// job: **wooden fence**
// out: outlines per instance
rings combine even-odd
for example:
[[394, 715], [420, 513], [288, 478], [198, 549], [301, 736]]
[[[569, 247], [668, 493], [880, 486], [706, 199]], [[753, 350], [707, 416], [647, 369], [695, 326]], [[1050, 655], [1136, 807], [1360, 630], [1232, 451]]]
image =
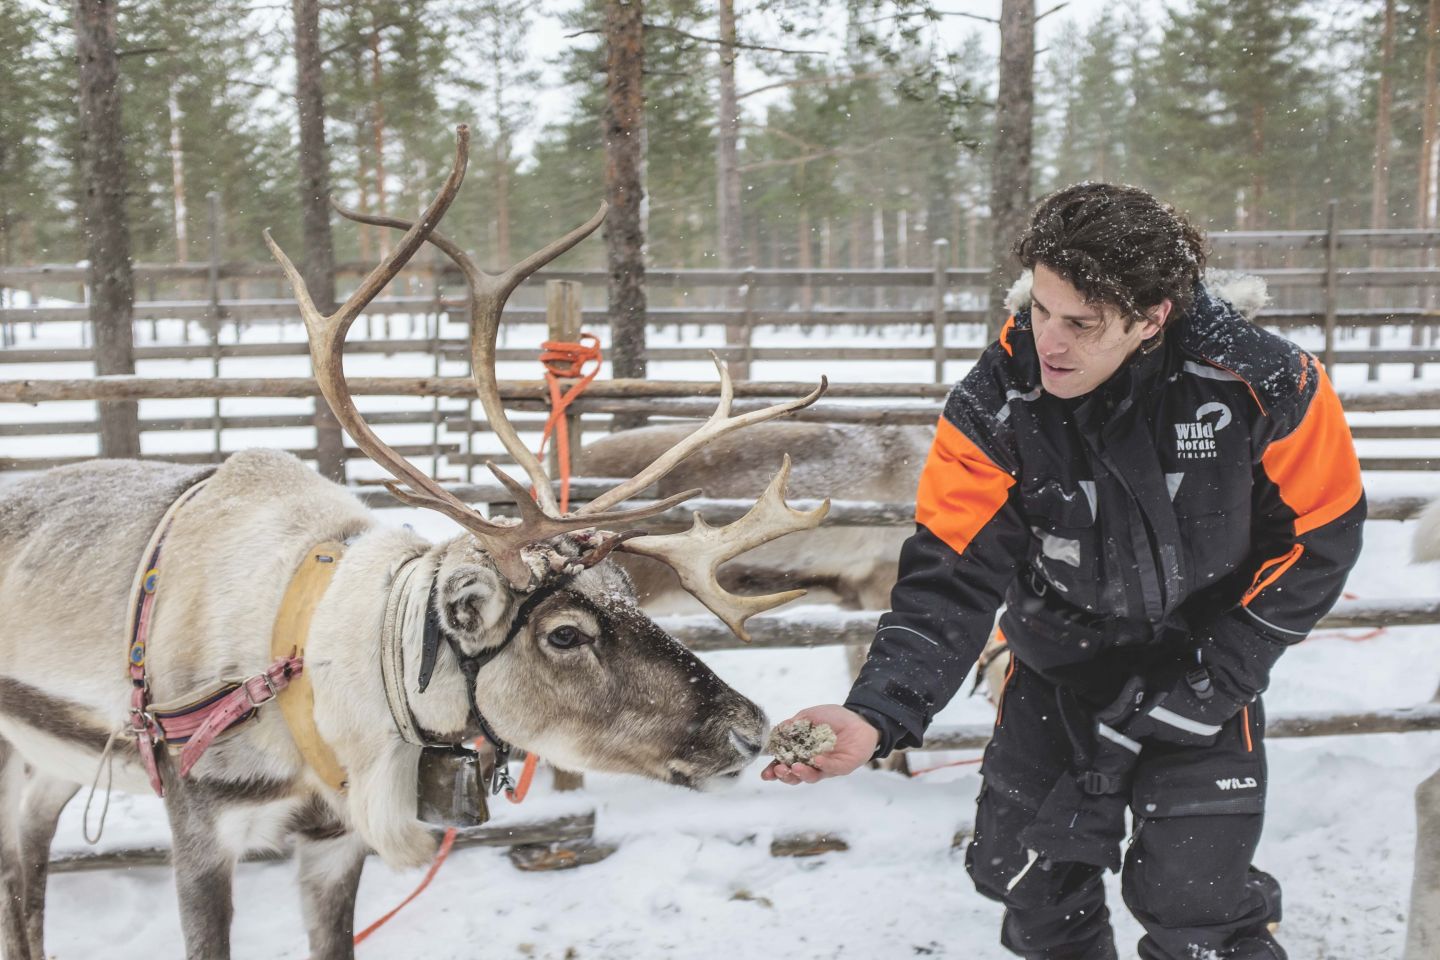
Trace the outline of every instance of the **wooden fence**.
[[[474, 384], [469, 378], [418, 377], [402, 378], [352, 378], [349, 383], [353, 396], [425, 397], [433, 401], [429, 410], [366, 414], [372, 425], [429, 424], [429, 443], [392, 444], [406, 456], [432, 457], [432, 474], [441, 475], [440, 457], [470, 481], [475, 466], [489, 460], [503, 465], [512, 462], [506, 453], [480, 449], [475, 440], [492, 438], [483, 415], [473, 410]], [[157, 399], [300, 398], [319, 396], [318, 386], [310, 378], [158, 378], [115, 376], [70, 380], [0, 380], [0, 402], [34, 404], [50, 402]], [[714, 381], [597, 381], [572, 407], [572, 438], [580, 437], [585, 424], [623, 413], [642, 413], [652, 417], [691, 418], [708, 416], [719, 390]], [[889, 424], [933, 424], [949, 388], [943, 384], [835, 384], [830, 385], [825, 399], [793, 417], [810, 422]], [[311, 414], [222, 416], [214, 414], [143, 420], [142, 429], [210, 431], [212, 437], [209, 451], [156, 455], [152, 458], [191, 463], [218, 462], [227, 455], [220, 442], [224, 429], [301, 427], [313, 421]], [[1341, 389], [1341, 398], [1349, 414], [1392, 411], [1440, 411], [1440, 388]], [[501, 381], [501, 393], [518, 430], [539, 430], [548, 409], [546, 385], [539, 381]], [[765, 406], [765, 398], [798, 397], [813, 388], [813, 382], [746, 382], [736, 384], [735, 413]], [[93, 419], [0, 424], [0, 438], [89, 434], [95, 430]], [[1357, 439], [1440, 440], [1440, 424], [1352, 425]], [[1369, 470], [1440, 471], [1440, 455], [1362, 456], [1362, 468]], [[90, 459], [84, 455], [0, 457], [0, 470], [31, 470]], [[295, 448], [296, 455], [314, 460], [314, 449]], [[346, 457], [363, 456], [348, 447]]]
[[[740, 380], [767, 361], [814, 360], [818, 355], [891, 367], [903, 361], [928, 366], [932, 385], [954, 380], [946, 364], [973, 360], [981, 351], [986, 270], [946, 268], [941, 246], [931, 269], [837, 270], [655, 270], [648, 273], [650, 329], [724, 328], [724, 344], [714, 348]], [[1425, 364], [1440, 362], [1432, 291], [1440, 288], [1440, 270], [1426, 265], [1440, 242], [1440, 231], [1327, 230], [1212, 234], [1216, 254], [1246, 263], [1269, 284], [1276, 303], [1263, 314], [1266, 323], [1283, 329], [1314, 328], [1328, 364], [1364, 363], [1373, 374], [1381, 363], [1405, 363], [1419, 376]], [[230, 361], [306, 356], [303, 342], [240, 342], [239, 329], [252, 324], [285, 324], [297, 317], [276, 265], [222, 262], [218, 257], [208, 263], [137, 265], [137, 288], [152, 295], [136, 304], [137, 361], [207, 360], [212, 377], [219, 379]], [[397, 394], [430, 397], [429, 409], [377, 413], [371, 419], [379, 426], [429, 425], [428, 443], [404, 443], [408, 455], [431, 457], [435, 475], [458, 469], [467, 481], [484, 458], [507, 462], [505, 454], [485, 451], [474, 441], [485, 422], [471, 410], [466, 389], [453, 390], [440, 376], [444, 363], [468, 359], [466, 340], [445, 328], [461, 306], [458, 276], [432, 258], [416, 263], [408, 284], [425, 293], [396, 295], [373, 302], [364, 320], [373, 327], [346, 347], [354, 355], [423, 354], [433, 377], [415, 379]], [[209, 449], [160, 455], [167, 459], [201, 463], [223, 458], [225, 431], [311, 427], [314, 410], [247, 415], [221, 414], [222, 397], [314, 396], [313, 388], [276, 393], [252, 380], [216, 379], [217, 392], [183, 394], [212, 398], [208, 415], [149, 417], [140, 423], [141, 433], [199, 431], [210, 433]], [[22, 345], [20, 331], [29, 326], [77, 323], [84, 332], [89, 308], [79, 305], [0, 308], [0, 363], [22, 377], [25, 365], [92, 362], [90, 345], [46, 349]], [[858, 327], [931, 331], [905, 346], [767, 345], [776, 329]], [[86, 300], [82, 266], [0, 267], [0, 287], [61, 291]], [[594, 387], [571, 423], [575, 432], [622, 412], [670, 415], [681, 411], [632, 394], [602, 399]], [[0, 380], [1, 399], [29, 403], [103, 396], [65, 387], [66, 381]], [[96, 435], [93, 419], [0, 424], [0, 436], [30, 446], [30, 438]], [[1440, 424], [1354, 425], [1358, 439], [1440, 439]], [[706, 361], [711, 347], [651, 343], [645, 354], [650, 361]], [[810, 416], [846, 422], [914, 417], [933, 421], [935, 408], [892, 415], [822, 408]], [[155, 380], [103, 398], [160, 398], [181, 395], [187, 381]], [[522, 290], [506, 317], [508, 323], [555, 322], [550, 312]], [[0, 470], [28, 470], [78, 460], [85, 456], [0, 456]], [[181, 319], [185, 343], [145, 344], [143, 325]], [[1436, 469], [1437, 457], [1366, 457], [1366, 469]], [[604, 273], [550, 270], [539, 275], [604, 290]], [[1410, 346], [1381, 348], [1380, 330], [1398, 325], [1410, 329]], [[1375, 249], [1414, 259], [1416, 266], [1369, 267]], [[542, 403], [520, 402], [516, 422], [522, 430], [535, 426]], [[597, 328], [607, 322], [603, 309], [581, 309], [570, 321]], [[499, 361], [535, 361], [535, 350], [500, 348]], [[1392, 409], [1440, 409], [1440, 403], [1419, 394]], [[395, 316], [409, 317], [412, 337], [395, 336], [389, 325]], [[291, 451], [309, 460], [317, 457], [316, 443], [301, 441]], [[191, 298], [155, 299], [163, 286], [169, 295], [190, 290]], [[358, 277], [364, 265], [348, 264], [339, 272]], [[1339, 347], [1336, 340], [1358, 338], [1362, 345]], [[888, 397], [895, 401], [907, 395], [894, 384]], [[1308, 258], [1319, 262], [1301, 267], [1290, 263]]]

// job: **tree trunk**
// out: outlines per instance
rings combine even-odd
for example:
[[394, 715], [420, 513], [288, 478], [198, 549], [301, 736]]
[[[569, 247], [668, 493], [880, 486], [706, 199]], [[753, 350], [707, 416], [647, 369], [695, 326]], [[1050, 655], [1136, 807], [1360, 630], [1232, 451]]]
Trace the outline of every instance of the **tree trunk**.
[[[299, 269], [316, 308], [326, 316], [335, 310], [335, 276], [333, 243], [329, 218], [328, 197], [330, 192], [328, 151], [325, 138], [322, 57], [319, 42], [319, 0], [292, 0], [295, 25], [295, 54], [297, 66], [296, 94], [300, 137], [300, 196], [304, 255]], [[343, 483], [345, 479], [345, 459], [339, 423], [322, 399], [316, 398], [314, 419], [317, 433], [317, 468], [327, 478]]]
[[[797, 267], [803, 271], [811, 271], [814, 266], [812, 245], [814, 240], [808, 204], [801, 203], [797, 220]], [[802, 312], [809, 313], [813, 307], [813, 285], [807, 280], [800, 289], [799, 305]], [[803, 178], [804, 169], [803, 164], [799, 170]]]
[[[1384, 229], [1388, 220], [1389, 171], [1391, 136], [1392, 79], [1391, 74], [1395, 36], [1395, 0], [1386, 0], [1382, 32], [1380, 69], [1372, 179], [1372, 204], [1370, 224], [1372, 229]], [[1384, 253], [1378, 246], [1370, 250], [1370, 267], [1377, 268], [1384, 264]], [[1380, 327], [1372, 327], [1369, 334], [1369, 346], [1377, 350], [1382, 340]], [[1367, 366], [1367, 379], [1378, 380], [1380, 365], [1372, 363]], [[1368, 303], [1373, 308], [1379, 305], [1380, 292], [1372, 288], [1368, 293]]]
[[[354, 146], [357, 166], [356, 177], [358, 200], [358, 211], [365, 216], [371, 213], [369, 196], [371, 175], [369, 166], [367, 136], [370, 125], [368, 111], [361, 107], [354, 113]], [[372, 235], [378, 229], [366, 224], [358, 224], [358, 239], [361, 262], [369, 263], [380, 258], [374, 257]], [[357, 46], [352, 48], [351, 57], [352, 78], [357, 90], [363, 88], [365, 71], [363, 62], [364, 52]]]
[[[376, 215], [387, 216], [386, 173], [384, 159], [385, 123], [382, 86], [383, 80], [379, 28], [370, 35], [371, 65], [372, 125], [375, 155], [374, 172]], [[390, 254], [389, 232], [380, 229], [379, 234], [379, 253], [381, 260]]]
[[[1381, 43], [1382, 47], [1375, 133], [1372, 189], [1371, 229], [1382, 229], [1387, 222], [1391, 128], [1392, 83], [1391, 74], [1395, 36], [1395, 0], [1386, 0]], [[1379, 253], [1378, 249], [1372, 251], [1372, 266], [1380, 265], [1374, 259]]]
[[[121, 119], [121, 98], [115, 32], [115, 3], [111, 0], [75, 0], [73, 11], [79, 69], [79, 95], [84, 229], [88, 236], [90, 308], [96, 375], [134, 374], [132, 317], [134, 293], [126, 199], [126, 170]], [[100, 456], [137, 458], [140, 453], [137, 402], [103, 402], [99, 404]]]
[[[1263, 229], [1266, 223], [1263, 207], [1263, 199], [1266, 185], [1264, 173], [1265, 145], [1264, 125], [1266, 117], [1266, 106], [1262, 103], [1257, 103], [1252, 110], [1251, 151], [1251, 195], [1249, 199], [1248, 229], [1257, 231]], [[1257, 265], [1264, 266], [1267, 260], [1266, 253], [1263, 248], [1256, 252]]]
[[172, 79], [167, 100], [170, 125], [170, 149], [172, 172], [172, 187], [177, 261], [182, 263], [188, 261], [188, 231], [186, 194], [184, 170], [184, 156], [181, 126], [181, 116], [178, 99], [178, 84]]
[[736, 24], [733, 0], [719, 0], [720, 49], [717, 179], [717, 210], [719, 225], [720, 267], [727, 270], [741, 268], [741, 187], [738, 163], [738, 110], [734, 66], [736, 55]]
[[1034, 98], [1035, 22], [1035, 0], [1003, 0], [1001, 14], [1001, 47], [996, 115], [996, 143], [992, 158], [991, 216], [993, 228], [991, 251], [990, 303], [989, 316], [992, 335], [997, 333], [1005, 319], [1004, 296], [1019, 267], [1010, 247], [1025, 228], [1029, 217]]
[[[604, 19], [607, 50], [607, 96], [604, 114], [606, 198], [610, 206], [604, 233], [609, 271], [609, 309], [612, 342], [611, 353], [613, 375], [618, 378], [642, 378], [646, 377], [645, 344], [646, 301], [642, 204], [644, 195], [643, 112], [643, 5], [641, 0], [607, 0]], [[616, 429], [625, 429], [644, 419], [615, 417]]]
[[1433, 221], [1431, 214], [1435, 189], [1435, 147], [1437, 123], [1437, 60], [1437, 49], [1440, 45], [1440, 0], [1429, 0], [1426, 29], [1426, 53], [1424, 73], [1424, 103], [1420, 142], [1417, 215], [1417, 225], [1422, 229], [1428, 228]]

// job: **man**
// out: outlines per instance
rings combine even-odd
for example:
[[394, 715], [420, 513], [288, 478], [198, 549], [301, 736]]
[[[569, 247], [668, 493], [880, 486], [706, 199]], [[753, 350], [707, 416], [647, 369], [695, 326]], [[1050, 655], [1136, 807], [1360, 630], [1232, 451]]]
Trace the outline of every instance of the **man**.
[[1045, 198], [1015, 250], [1033, 277], [1032, 294], [948, 399], [917, 493], [917, 529], [902, 550], [898, 580], [867, 660], [844, 706], [813, 707], [796, 715], [832, 726], [838, 745], [809, 764], [770, 765], [761, 776], [795, 785], [843, 775], [897, 747], [918, 747], [931, 718], [951, 699], [979, 654], [1003, 600], [1000, 624], [1014, 658], [985, 758], [968, 868], [980, 893], [1006, 904], [1001, 943], [1031, 960], [1106, 960], [1117, 957], [1100, 877], [1120, 866], [1127, 805], [1136, 823], [1121, 875], [1125, 902], [1147, 931], [1138, 948], [1143, 960], [1284, 960], [1268, 925], [1280, 918], [1279, 884], [1250, 865], [1261, 832], [1266, 784], [1261, 694], [1276, 660], [1331, 608], [1358, 553], [1366, 509], [1357, 460], [1339, 402], [1321, 366], [1298, 346], [1253, 326], [1203, 285], [1204, 241], [1182, 217], [1141, 189], [1084, 183]]

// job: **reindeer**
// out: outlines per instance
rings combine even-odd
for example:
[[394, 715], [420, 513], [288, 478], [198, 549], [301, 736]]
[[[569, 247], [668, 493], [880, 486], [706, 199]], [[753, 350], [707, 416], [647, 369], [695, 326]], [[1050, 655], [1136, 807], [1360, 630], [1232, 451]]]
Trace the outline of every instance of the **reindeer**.
[[[605, 211], [497, 277], [481, 273], [459, 247], [434, 230], [459, 188], [468, 157], [468, 130], [460, 127], [453, 170], [417, 223], [339, 212], [354, 220], [408, 231], [334, 315], [320, 315], [292, 263], [267, 234], [266, 240], [295, 288], [323, 397], [362, 450], [396, 477], [390, 489], [404, 502], [442, 512], [466, 532], [434, 545], [406, 529], [386, 529], [350, 494], [283, 453], [259, 450], [237, 453], [212, 470], [130, 461], [99, 461], [52, 470], [11, 486], [0, 500], [0, 592], [7, 605], [0, 640], [0, 942], [5, 960], [41, 960], [46, 866], [58, 815], [70, 796], [106, 768], [121, 791], [161, 790], [173, 836], [172, 856], [188, 958], [229, 958], [232, 872], [241, 853], [295, 841], [312, 958], [351, 958], [354, 902], [363, 860], [370, 849], [397, 869], [425, 863], [435, 851], [434, 833], [417, 818], [417, 767], [432, 749], [452, 750], [481, 736], [541, 754], [568, 768], [631, 773], [699, 790], [732, 779], [759, 754], [768, 726], [764, 714], [637, 609], [631, 583], [609, 554], [627, 550], [672, 562], [701, 601], [743, 636], [745, 619], [792, 597], [735, 597], [706, 576], [694, 556], [726, 558], [787, 532], [817, 525], [825, 511], [795, 512], [782, 499], [786, 465], [750, 514], [730, 526], [659, 538], [614, 531], [665, 510], [698, 490], [635, 509], [616, 509], [713, 439], [811, 403], [821, 392], [744, 416], [729, 416], [732, 387], [723, 366], [721, 404], [708, 426], [578, 511], [561, 514], [544, 469], [506, 420], [494, 371], [494, 344], [504, 302], [520, 281], [594, 231]], [[464, 504], [381, 442], [355, 409], [342, 368], [343, 342], [353, 320], [427, 239], [457, 263], [468, 284], [474, 380], [490, 423], [534, 485], [534, 503], [520, 483], [490, 466], [517, 498], [519, 521], [489, 520]], [[244, 722], [227, 728], [203, 753], [165, 742], [161, 706], [199, 695], [220, 696]], [[323, 565], [330, 580], [309, 600], [292, 601], [297, 569]], [[138, 668], [121, 635], [135, 609], [145, 634]], [[148, 556], [159, 557], [154, 570], [131, 575]], [[263, 706], [279, 689], [283, 713]], [[289, 697], [304, 684], [314, 703]]]
[[[1417, 786], [1415, 799], [1417, 831], [1409, 916], [1404, 960], [1428, 960], [1440, 953], [1440, 770]], [[1436, 500], [1422, 513], [1413, 540], [1413, 560], [1418, 563], [1440, 561], [1440, 500]], [[1440, 702], [1440, 690], [1435, 699]]]

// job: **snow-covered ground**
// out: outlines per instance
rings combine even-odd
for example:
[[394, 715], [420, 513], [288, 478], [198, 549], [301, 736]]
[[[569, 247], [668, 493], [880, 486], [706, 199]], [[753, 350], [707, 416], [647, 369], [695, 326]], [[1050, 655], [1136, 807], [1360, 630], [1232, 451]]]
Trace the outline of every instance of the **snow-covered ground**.
[[[618, 844], [618, 852], [600, 863], [569, 872], [521, 874], [497, 848], [454, 852], [427, 892], [358, 949], [363, 958], [519, 957], [642, 960], [760, 957], [787, 960], [840, 957], [882, 960], [934, 956], [1000, 960], [998, 907], [974, 893], [951, 838], [969, 828], [979, 782], [974, 765], [946, 767], [913, 780], [869, 770], [800, 790], [760, 782], [756, 772], [726, 794], [697, 794], [633, 779], [591, 776], [582, 794], [554, 794], [543, 774], [523, 807], [497, 802], [496, 823], [594, 809], [597, 840]], [[1401, 956], [1415, 831], [1411, 800], [1414, 786], [1440, 765], [1440, 734], [1421, 734], [1272, 741], [1270, 814], [1257, 862], [1285, 883], [1283, 938], [1293, 960], [1381, 960]], [[1440, 682], [1440, 627], [1394, 628], [1361, 642], [1333, 633], [1320, 634], [1285, 655], [1268, 698], [1271, 713], [1379, 709], [1427, 702]], [[49, 951], [58, 957], [155, 958], [182, 956], [178, 913], [168, 870], [144, 869], [57, 875], [50, 883], [47, 930]], [[806, 704], [842, 699], [849, 682], [839, 648], [707, 654], [710, 665], [779, 720]], [[237, 870], [234, 956], [270, 960], [307, 957], [292, 866], [256, 863]], [[1361, 598], [1440, 596], [1440, 566], [1409, 566], [1408, 524], [1373, 521], [1348, 593]], [[755, 379], [801, 379], [825, 371], [833, 381], [930, 379], [930, 363], [815, 362], [757, 363]], [[168, 834], [159, 802], [148, 796], [115, 797], [102, 847], [163, 843]], [[362, 927], [400, 901], [423, 872], [396, 873], [373, 861], [362, 882], [356, 919]], [[850, 850], [806, 859], [772, 858], [769, 841], [779, 834], [818, 831], [840, 834]], [[4, 438], [0, 456], [92, 454], [91, 438]], [[879, 340], [879, 334], [784, 331], [765, 336], [766, 345], [812, 345], [818, 353]], [[347, 364], [351, 375], [429, 374], [428, 359], [357, 356]], [[85, 419], [93, 415], [93, 404], [0, 407], [0, 421]], [[226, 360], [223, 376], [303, 376], [305, 359]], [[307, 446], [309, 431], [231, 431], [224, 446]], [[1440, 494], [1434, 476], [1393, 474], [1369, 479], [1386, 492]], [[225, 414], [308, 411], [307, 401], [226, 400]], [[7, 366], [4, 377], [86, 377], [88, 364]], [[983, 700], [960, 698], [939, 717], [940, 723], [983, 723], [991, 713]], [[140, 364], [142, 375], [208, 376], [209, 361], [153, 361]], [[1140, 929], [1123, 909], [1113, 877], [1110, 890], [1122, 956], [1131, 956]], [[43, 328], [35, 341], [22, 329], [19, 348], [78, 345], [78, 327]], [[56, 850], [80, 851], [82, 794], [62, 818]], [[210, 401], [144, 401], [142, 417], [209, 413]], [[385, 514], [438, 539], [453, 531], [439, 516], [408, 510]], [[1437, 453], [1440, 442], [1366, 441], [1362, 453]], [[147, 449], [207, 449], [208, 433], [147, 439]], [[707, 378], [708, 363], [651, 365], [654, 378]], [[429, 426], [381, 428], [391, 442], [429, 442]], [[1440, 413], [1366, 415], [1366, 422], [1440, 422]], [[425, 402], [362, 397], [362, 409], [424, 408]], [[891, 331], [884, 344], [927, 343], [929, 330]], [[686, 329], [684, 344], [720, 343], [720, 332]], [[1342, 367], [1335, 378], [1343, 388], [1363, 382], [1364, 368]], [[509, 331], [511, 347], [539, 341], [538, 328]], [[1385, 382], [1409, 382], [1409, 366], [1384, 367]], [[533, 378], [535, 365], [509, 364], [500, 376]], [[161, 323], [161, 342], [178, 342], [179, 324]], [[1440, 387], [1440, 365], [1431, 365], [1425, 382]], [[920, 766], [966, 756], [927, 754]], [[274, 330], [251, 330], [245, 339], [273, 339]], [[1396, 333], [1394, 346], [1408, 346], [1408, 334]], [[362, 477], [379, 474], [353, 463]]]

